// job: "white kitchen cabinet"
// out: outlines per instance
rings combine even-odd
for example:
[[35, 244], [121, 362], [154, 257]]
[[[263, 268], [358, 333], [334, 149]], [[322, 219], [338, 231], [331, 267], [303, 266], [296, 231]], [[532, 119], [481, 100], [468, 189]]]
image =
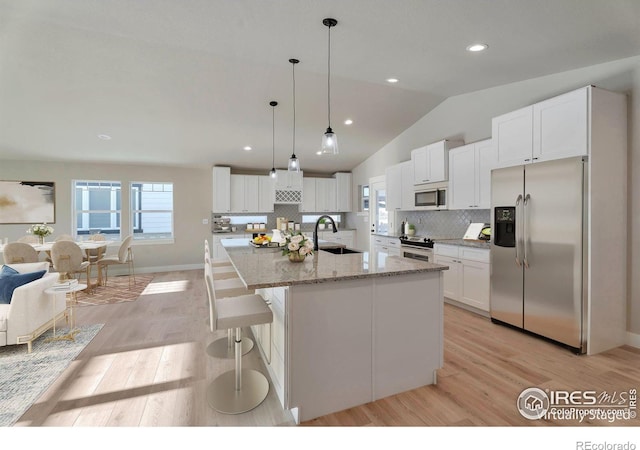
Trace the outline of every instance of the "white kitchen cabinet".
[[337, 208], [336, 195], [336, 179], [332, 178], [316, 178], [316, 212], [336, 212]]
[[415, 149], [411, 153], [411, 159], [413, 166], [413, 181], [414, 185], [418, 185], [428, 183], [447, 181], [448, 177], [448, 151], [453, 148], [463, 145], [463, 141], [452, 141], [444, 140]]
[[533, 160], [543, 161], [575, 156], [588, 155], [588, 119], [587, 115], [588, 107], [588, 98], [589, 86], [550, 99], [533, 105]]
[[401, 256], [400, 243], [399, 239], [394, 237], [389, 237], [376, 235], [372, 235], [372, 249], [386, 253], [391, 256]]
[[259, 192], [258, 199], [259, 197], [258, 212], [263, 212], [270, 213], [274, 212], [275, 194], [275, 183], [273, 179], [269, 176], [259, 176]]
[[334, 174], [336, 181], [336, 212], [352, 212], [352, 174], [345, 172], [339, 172]]
[[491, 138], [482, 141], [465, 145], [454, 149], [449, 152], [449, 190], [448, 195], [449, 209], [490, 209], [491, 169], [496, 165], [494, 149]]
[[287, 190], [296, 189], [300, 190], [303, 186], [303, 171], [297, 172], [293, 172], [286, 170], [281, 169], [277, 169], [276, 172], [277, 175], [276, 180], [276, 184], [275, 186], [276, 190]]
[[595, 87], [588, 86], [583, 88], [543, 101], [492, 119], [492, 135], [497, 154], [497, 167], [505, 167], [585, 155], [589, 154], [589, 99]]
[[231, 212], [237, 213], [252, 212], [258, 212], [260, 199], [259, 197], [260, 183], [259, 176], [255, 175], [234, 175], [236, 174], [230, 176], [231, 196]]
[[220, 242], [222, 238], [223, 239], [229, 237], [238, 237], [237, 235], [229, 236], [226, 234], [213, 234], [212, 239], [212, 262], [224, 262], [229, 260], [228, 256], [226, 252]]
[[533, 129], [533, 106], [527, 106], [527, 107], [496, 117], [492, 119], [492, 138], [496, 148], [497, 162], [499, 167], [505, 167], [523, 164], [531, 161], [533, 149], [533, 143], [532, 139]]
[[396, 164], [385, 168], [386, 204], [386, 211], [396, 211], [402, 209], [402, 164]]
[[444, 272], [444, 297], [459, 302], [485, 312], [489, 312], [490, 306], [490, 250], [461, 246], [436, 244], [434, 248], [434, 263], [443, 264], [449, 266], [449, 270]]
[[316, 178], [310, 177], [304, 177], [303, 179], [302, 202], [299, 206], [299, 212], [316, 212]]
[[409, 160], [401, 163], [401, 209], [405, 211], [415, 210], [414, 188], [413, 181], [413, 163]]
[[217, 213], [228, 213], [231, 211], [230, 198], [230, 167], [214, 166], [212, 170], [212, 179], [213, 199], [212, 212]]

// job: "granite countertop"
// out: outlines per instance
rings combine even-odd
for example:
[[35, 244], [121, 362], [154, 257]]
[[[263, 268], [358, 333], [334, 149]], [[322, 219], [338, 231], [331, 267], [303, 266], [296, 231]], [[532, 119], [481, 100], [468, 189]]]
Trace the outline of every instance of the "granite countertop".
[[[382, 252], [367, 252], [351, 254], [337, 255], [320, 250], [301, 263], [291, 263], [279, 248], [256, 248], [250, 245], [246, 239], [223, 239], [221, 242], [238, 274], [248, 289], [307, 284], [355, 279], [447, 270], [448, 266], [388, 255]], [[325, 241], [320, 241], [318, 246], [332, 247], [341, 246]]]
[[490, 241], [475, 241], [460, 239], [434, 239], [435, 244], [442, 244], [469, 247], [485, 249], [490, 249]]

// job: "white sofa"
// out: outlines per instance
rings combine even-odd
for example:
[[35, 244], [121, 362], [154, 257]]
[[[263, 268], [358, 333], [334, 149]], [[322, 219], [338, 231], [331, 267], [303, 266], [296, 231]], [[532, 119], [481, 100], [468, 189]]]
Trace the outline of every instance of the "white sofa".
[[66, 308], [66, 293], [57, 293], [53, 295], [45, 294], [44, 290], [56, 284], [58, 277], [58, 273], [49, 273], [49, 262], [40, 262], [38, 263], [9, 264], [10, 267], [21, 273], [26, 273], [41, 270], [47, 270], [44, 276], [39, 279], [18, 287], [14, 290], [10, 304], [0, 304], [0, 346], [22, 344], [26, 343], [29, 353], [32, 349], [32, 342], [45, 331], [52, 327], [54, 317], [58, 320], [63, 319]]

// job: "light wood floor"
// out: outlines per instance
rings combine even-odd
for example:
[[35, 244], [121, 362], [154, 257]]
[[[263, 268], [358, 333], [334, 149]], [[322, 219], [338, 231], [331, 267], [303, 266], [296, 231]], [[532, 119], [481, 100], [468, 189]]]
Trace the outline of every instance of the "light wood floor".
[[[62, 375], [20, 419], [16, 426], [260, 426], [293, 425], [291, 414], [283, 411], [272, 389], [264, 403], [251, 412], [233, 416], [219, 414], [209, 408], [205, 398], [206, 385], [219, 373], [233, 369], [233, 361], [209, 358], [205, 353], [206, 344], [226, 333], [211, 334], [208, 327], [208, 314], [202, 270], [156, 274], [152, 283], [153, 291], [134, 302], [111, 305], [81, 307], [77, 309], [77, 324], [104, 323], [104, 328]], [[560, 347], [492, 323], [487, 319], [449, 305], [445, 305], [445, 366], [439, 372], [437, 385], [428, 386], [310, 421], [302, 425], [339, 426], [472, 426], [544, 425], [550, 422], [525, 420], [516, 410], [516, 399], [524, 388], [535, 386], [543, 389], [594, 390], [612, 393], [640, 387], [640, 350], [629, 347], [623, 347], [595, 356], [577, 356]], [[262, 368], [259, 353], [255, 350], [243, 357], [245, 367]], [[640, 420], [630, 422], [616, 421], [612, 425], [640, 425]], [[556, 425], [580, 425], [575, 422], [555, 421]], [[584, 424], [608, 425], [603, 421], [588, 421]]]

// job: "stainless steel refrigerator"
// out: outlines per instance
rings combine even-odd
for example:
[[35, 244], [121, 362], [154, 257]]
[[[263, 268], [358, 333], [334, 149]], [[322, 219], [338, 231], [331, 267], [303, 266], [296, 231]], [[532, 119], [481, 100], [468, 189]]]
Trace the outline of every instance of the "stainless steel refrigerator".
[[585, 245], [587, 208], [585, 197], [587, 177], [587, 164], [579, 157], [492, 170], [491, 182], [492, 224], [490, 313], [492, 321], [510, 325], [553, 340], [581, 353], [586, 351], [585, 315], [587, 246]]

